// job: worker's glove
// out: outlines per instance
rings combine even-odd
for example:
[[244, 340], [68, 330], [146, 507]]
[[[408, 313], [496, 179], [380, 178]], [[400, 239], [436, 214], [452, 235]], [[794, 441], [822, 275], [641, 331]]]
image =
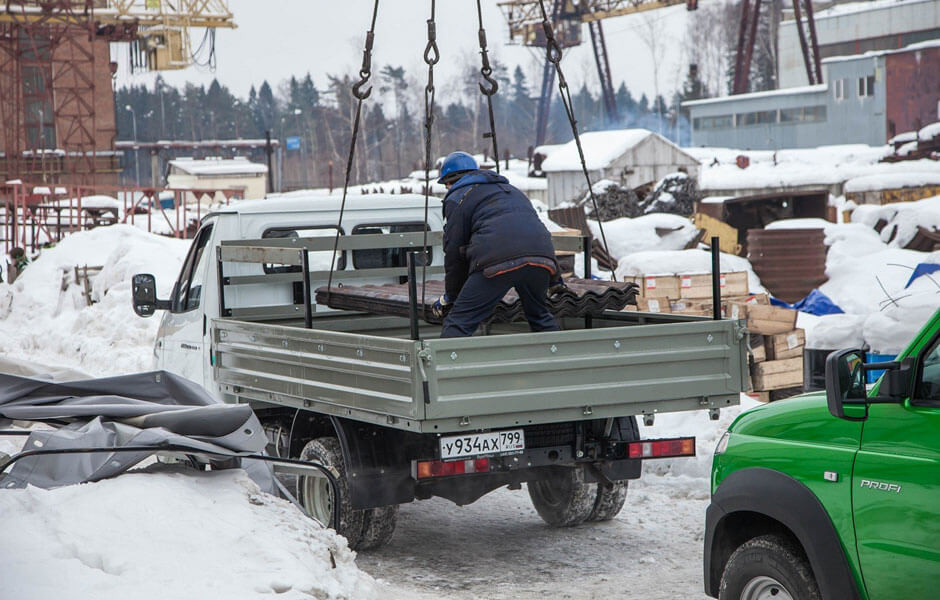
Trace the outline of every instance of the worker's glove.
[[443, 320], [449, 312], [453, 305], [453, 303], [446, 294], [444, 294], [438, 298], [432, 306], [431, 312], [434, 317], [439, 320]]
[[564, 293], [568, 288], [563, 279], [560, 276], [559, 278], [550, 282], [547, 291], [547, 297], [552, 298]]

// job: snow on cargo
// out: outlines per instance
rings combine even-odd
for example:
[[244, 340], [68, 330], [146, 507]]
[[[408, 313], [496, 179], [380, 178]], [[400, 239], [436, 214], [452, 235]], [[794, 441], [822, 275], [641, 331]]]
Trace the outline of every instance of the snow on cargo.
[[[0, 355], [78, 368], [98, 377], [147, 370], [152, 367], [152, 346], [158, 324], [155, 320], [137, 319], [132, 312], [130, 278], [135, 273], [152, 273], [157, 277], [159, 297], [167, 297], [191, 242], [149, 234], [129, 225], [114, 225], [71, 234], [54, 247], [44, 249], [38, 258], [28, 266], [14, 284], [0, 283]], [[90, 305], [81, 285], [74, 281], [74, 268], [88, 265], [102, 267], [91, 283]]]
[[881, 239], [892, 247], [905, 247], [916, 235], [920, 226], [930, 231], [940, 231], [940, 195], [912, 202], [898, 202], [880, 206], [868, 205], [860, 205], [853, 210], [851, 217], [852, 223], [860, 223], [872, 228], [876, 227], [880, 220], [885, 222], [880, 233]]
[[[654, 274], [658, 275], [692, 273], [711, 273], [711, 252], [698, 249], [672, 251], [646, 251], [633, 253], [620, 259], [616, 272], [618, 279], [622, 280], [628, 277]], [[749, 261], [745, 258], [725, 253], [720, 253], [720, 268], [722, 272], [747, 272], [749, 293], [766, 293], [766, 289], [762, 286]]]
[[358, 569], [344, 539], [301, 514], [294, 505], [266, 494], [241, 470], [207, 472], [181, 471], [162, 466], [149, 466], [149, 472], [132, 472], [113, 479], [46, 490], [32, 487], [0, 493], [0, 516], [5, 526], [0, 550], [0, 574], [4, 595], [24, 600], [43, 599], [132, 598], [142, 600], [223, 598], [233, 600], [273, 596], [292, 598], [370, 599], [377, 597], [375, 580]]
[[932, 171], [913, 171], [909, 169], [900, 172], [859, 176], [845, 181], [844, 188], [844, 193], [853, 193], [893, 189], [901, 189], [911, 187], [918, 187], [934, 185], [940, 185], [940, 164]]

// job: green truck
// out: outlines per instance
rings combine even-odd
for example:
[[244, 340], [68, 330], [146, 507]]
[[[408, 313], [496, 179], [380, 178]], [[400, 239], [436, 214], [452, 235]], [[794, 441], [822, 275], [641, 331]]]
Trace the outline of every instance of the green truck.
[[[808, 394], [760, 407], [742, 414], [729, 428], [716, 447], [711, 479], [712, 499], [707, 511], [704, 556], [705, 592], [720, 599], [932, 599], [940, 597], [940, 309], [894, 362], [867, 365], [861, 349], [834, 351], [826, 361], [826, 392]], [[872, 389], [865, 389], [865, 371], [887, 369]]]

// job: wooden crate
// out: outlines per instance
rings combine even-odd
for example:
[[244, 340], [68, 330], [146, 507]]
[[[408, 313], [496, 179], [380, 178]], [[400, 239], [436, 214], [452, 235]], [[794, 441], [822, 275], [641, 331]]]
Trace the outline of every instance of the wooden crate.
[[671, 312], [670, 302], [668, 298], [656, 298], [636, 297], [638, 310], [643, 312], [666, 313], [670, 313]]
[[711, 299], [703, 300], [689, 299], [671, 300], [670, 302], [671, 312], [675, 313], [705, 316], [713, 316], [713, 305]]
[[761, 391], [767, 391], [793, 387], [802, 385], [803, 379], [803, 357], [799, 357], [761, 362], [754, 365], [751, 371], [751, 379], [754, 390]]
[[746, 319], [748, 328], [751, 332], [767, 335], [771, 335], [792, 332], [795, 328], [798, 311], [776, 306], [751, 303], [728, 302], [726, 317], [732, 319]]
[[768, 294], [758, 293], [757, 294], [739, 295], [741, 296], [722, 295], [723, 302], [735, 302], [745, 304], [760, 304], [769, 305], [770, 303]]
[[751, 395], [756, 398], [759, 402], [766, 403], [775, 401], [785, 399], [803, 392], [803, 387], [795, 386], [793, 387], [773, 390], [753, 392]]
[[679, 298], [679, 278], [674, 275], [646, 275], [642, 277], [640, 284], [642, 296], [650, 298]]
[[805, 333], [803, 329], [796, 329], [790, 332], [772, 335], [765, 337], [766, 351], [767, 360], [777, 360], [802, 356], [804, 345], [805, 347]]
[[[712, 297], [712, 278], [711, 273], [679, 274], [680, 285], [679, 294], [679, 299], [703, 299]], [[746, 272], [720, 273], [719, 280], [720, 296], [737, 296], [748, 295], [748, 280]]]
[[765, 336], [754, 333], [749, 333], [748, 338], [748, 344], [753, 363], [764, 362], [767, 358], [765, 347]]

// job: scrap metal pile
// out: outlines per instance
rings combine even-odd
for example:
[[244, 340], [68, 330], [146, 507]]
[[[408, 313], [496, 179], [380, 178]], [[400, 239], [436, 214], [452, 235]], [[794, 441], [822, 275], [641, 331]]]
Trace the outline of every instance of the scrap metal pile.
[[[571, 278], [566, 280], [567, 289], [549, 298], [548, 309], [557, 317], [581, 317], [598, 314], [606, 310], [622, 310], [629, 304], [635, 305], [638, 286], [632, 282], [613, 282]], [[374, 285], [333, 287], [331, 291], [324, 286], [316, 290], [316, 303], [334, 308], [409, 317], [409, 297], [407, 284]], [[421, 282], [417, 282], [417, 298], [419, 314], [429, 323], [437, 323], [431, 312], [432, 305], [444, 292], [444, 281], [429, 279], [423, 292]], [[494, 310], [487, 322], [510, 322], [524, 319], [521, 303], [515, 290], [510, 290]]]
[[681, 171], [664, 177], [654, 188], [650, 183], [633, 189], [616, 185], [608, 186], [606, 190], [595, 194], [598, 206], [597, 215], [588, 202], [582, 201], [582, 205], [587, 204], [591, 213], [589, 218], [608, 221], [623, 217], [634, 218], [651, 213], [671, 213], [689, 217], [694, 211], [694, 205], [702, 196], [697, 187], [696, 180]]

